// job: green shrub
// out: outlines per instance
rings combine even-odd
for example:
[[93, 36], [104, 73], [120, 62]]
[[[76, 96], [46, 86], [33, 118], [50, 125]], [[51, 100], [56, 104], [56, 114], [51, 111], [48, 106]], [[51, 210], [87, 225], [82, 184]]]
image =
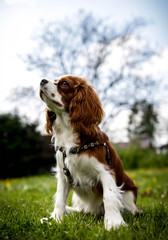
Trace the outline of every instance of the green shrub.
[[42, 136], [37, 130], [38, 123], [34, 122], [35, 123], [30, 123], [21, 119], [18, 115], [6, 114], [0, 114], [0, 153], [1, 159], [0, 178], [4, 178], [19, 177], [24, 176], [44, 173], [49, 171], [51, 167], [55, 164], [54, 153], [54, 149], [49, 146], [50, 142], [50, 137], [46, 136]]
[[153, 149], [148, 148], [144, 149], [142, 149], [137, 145], [131, 144], [128, 148], [122, 149], [120, 149], [116, 147], [116, 149], [123, 163], [125, 169], [147, 168], [158, 168], [167, 167], [168, 165], [168, 153], [160, 154], [159, 154]]

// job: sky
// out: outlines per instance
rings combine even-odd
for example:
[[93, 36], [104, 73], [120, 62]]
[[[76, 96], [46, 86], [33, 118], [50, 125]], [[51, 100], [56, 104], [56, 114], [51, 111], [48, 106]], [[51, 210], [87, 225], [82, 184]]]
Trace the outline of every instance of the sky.
[[[167, 83], [168, 69], [168, 29], [167, 25], [168, 21], [168, 0], [102, 0], [60, 0], [0, 0], [0, 81], [1, 85], [0, 90], [0, 113], [13, 111], [13, 109], [17, 107], [22, 115], [26, 115], [33, 120], [46, 118], [44, 116], [44, 105], [41, 105], [41, 113], [36, 114], [35, 104], [31, 103], [28, 107], [25, 101], [16, 104], [15, 102], [9, 101], [13, 88], [18, 88], [29, 86], [33, 86], [36, 92], [38, 93], [40, 80], [45, 77], [35, 70], [29, 72], [25, 63], [23, 62], [22, 57], [31, 52], [36, 45], [34, 38], [35, 35], [41, 25], [41, 21], [47, 22], [52, 20], [57, 21], [63, 20], [67, 16], [72, 17], [79, 9], [83, 9], [87, 12], [91, 12], [94, 16], [109, 19], [114, 23], [120, 26], [136, 17], [142, 17], [146, 19], [149, 25], [141, 31], [141, 36], [149, 42], [151, 46], [161, 51], [161, 56], [154, 59], [145, 66], [144, 65], [143, 74], [149, 73], [162, 78], [164, 80], [163, 89], [164, 90]], [[164, 94], [164, 103], [160, 108], [162, 120], [164, 123], [168, 118], [168, 100]], [[117, 124], [119, 120], [114, 123], [113, 128], [122, 128], [126, 127], [126, 121], [120, 121], [119, 127]], [[126, 131], [123, 130], [123, 134], [122, 138], [116, 135], [116, 139], [121, 140], [126, 140]], [[120, 119], [126, 118], [127, 113], [122, 112]], [[167, 141], [166, 137], [161, 140], [163, 141]], [[38, 98], [36, 102], [41, 101]]]

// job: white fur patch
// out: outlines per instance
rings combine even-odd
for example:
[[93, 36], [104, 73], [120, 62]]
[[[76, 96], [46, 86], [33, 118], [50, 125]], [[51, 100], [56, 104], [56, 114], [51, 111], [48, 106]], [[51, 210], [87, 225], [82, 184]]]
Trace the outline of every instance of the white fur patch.
[[135, 203], [135, 197], [132, 191], [128, 191], [124, 192], [124, 193], [122, 197], [123, 197], [123, 202], [124, 206], [126, 209], [127, 210], [131, 212], [132, 214], [136, 214], [138, 211], [138, 210]]

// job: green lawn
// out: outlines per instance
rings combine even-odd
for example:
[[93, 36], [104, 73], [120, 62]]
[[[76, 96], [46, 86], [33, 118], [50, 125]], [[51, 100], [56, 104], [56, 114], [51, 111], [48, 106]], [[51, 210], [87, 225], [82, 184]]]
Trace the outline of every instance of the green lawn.
[[[139, 188], [139, 194], [137, 203], [138, 207], [144, 211], [144, 214], [138, 218], [127, 213], [123, 213], [123, 217], [128, 225], [127, 229], [123, 227], [116, 231], [112, 230], [108, 233], [104, 228], [103, 221], [103, 217], [88, 215], [81, 213], [77, 213], [70, 215], [64, 217], [63, 221], [59, 224], [52, 220], [50, 225], [45, 223], [43, 224], [40, 223], [40, 218], [48, 217], [53, 208], [53, 196], [56, 190], [56, 181], [54, 177], [50, 176], [39, 176], [16, 179], [0, 180], [0, 239], [10, 239], [14, 240], [21, 239], [86, 239], [94, 240], [109, 239], [144, 239], [157, 239], [168, 239], [168, 169], [152, 170], [148, 170], [138, 169], [140, 170], [128, 171], [128, 174], [132, 177]], [[71, 203], [71, 193], [68, 202]]]

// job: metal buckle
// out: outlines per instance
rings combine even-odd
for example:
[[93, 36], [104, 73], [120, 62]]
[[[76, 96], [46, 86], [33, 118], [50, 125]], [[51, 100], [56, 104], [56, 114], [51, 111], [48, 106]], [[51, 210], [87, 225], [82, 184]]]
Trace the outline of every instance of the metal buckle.
[[63, 173], [68, 177], [70, 176], [70, 172], [68, 168], [64, 167], [63, 169]]
[[64, 147], [60, 146], [62, 147], [59, 147], [59, 151], [63, 152], [64, 151]]
[[75, 146], [77, 147], [73, 147], [70, 149], [70, 153], [73, 153], [74, 154], [79, 152], [79, 147]]

